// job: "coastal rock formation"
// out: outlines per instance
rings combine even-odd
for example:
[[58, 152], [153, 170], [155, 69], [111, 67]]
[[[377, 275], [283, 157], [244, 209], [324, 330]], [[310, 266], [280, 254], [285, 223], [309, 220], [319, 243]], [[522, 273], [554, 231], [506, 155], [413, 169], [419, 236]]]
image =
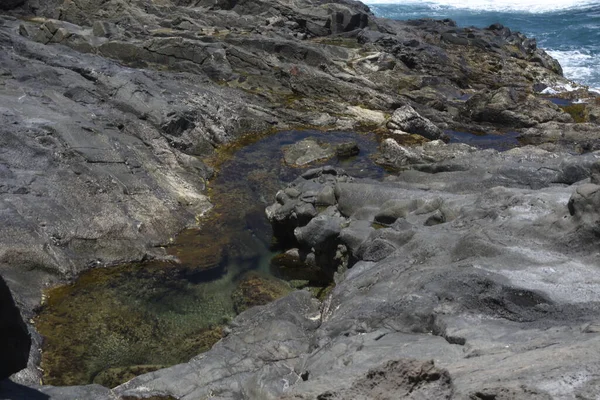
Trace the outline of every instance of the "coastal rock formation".
[[516, 90], [510, 87], [504, 87], [496, 90], [479, 92], [474, 95], [464, 104], [463, 115], [472, 120], [480, 122], [487, 122], [517, 128], [529, 127], [549, 121], [566, 122], [572, 122], [572, 118], [557, 106], [549, 101]]
[[[112, 390], [118, 396], [158, 395], [189, 399], [212, 395], [218, 398], [276, 398], [297, 399], [342, 398], [395, 398], [409, 395], [452, 399], [497, 397], [514, 399], [593, 398], [598, 397], [599, 289], [597, 246], [597, 185], [586, 183], [597, 166], [598, 152], [582, 156], [552, 154], [529, 146], [503, 153], [473, 150], [461, 154], [464, 169], [446, 170], [441, 167], [447, 159], [429, 162], [429, 173], [410, 168], [383, 182], [352, 178], [339, 169], [324, 167], [308, 171], [281, 191], [267, 213], [281, 242], [312, 259], [337, 285], [321, 304], [300, 290], [272, 303], [245, 311], [233, 321], [228, 336], [204, 354], [187, 363], [141, 376]], [[309, 205], [321, 210], [299, 221], [297, 211]], [[557, 176], [573, 176], [568, 184], [556, 182]], [[566, 172], [576, 167], [586, 172], [577, 176]], [[550, 170], [552, 177], [533, 174], [537, 170]], [[453, 146], [438, 143], [453, 154]], [[343, 246], [347, 257], [338, 257]]]
[[[535, 94], [535, 88], [566, 84], [560, 66], [530, 39], [496, 23], [486, 29], [460, 28], [451, 20], [391, 21], [374, 17], [367, 6], [353, 0], [191, 1], [9, 0], [1, 3], [0, 33], [0, 272], [9, 284], [26, 321], [40, 304], [42, 288], [74, 279], [81, 271], [127, 261], [169, 258], [164, 248], [181, 229], [199, 224], [211, 207], [206, 188], [214, 172], [207, 159], [242, 137], [301, 127], [329, 130], [376, 130], [389, 136], [378, 158], [383, 165], [404, 171], [382, 183], [358, 180], [335, 168], [316, 169], [304, 174], [280, 193], [268, 212], [277, 237], [297, 266], [307, 265], [318, 279], [338, 284], [322, 304], [304, 290], [239, 314], [220, 343], [188, 363], [145, 374], [112, 390], [97, 386], [38, 389], [56, 399], [167, 396], [178, 398], [337, 398], [365, 396], [366, 386], [400, 397], [414, 389], [414, 396], [492, 398], [595, 397], [598, 385], [598, 341], [595, 255], [597, 192], [590, 186], [570, 187], [587, 178], [597, 157], [597, 109], [588, 107], [584, 123]], [[435, 141], [410, 149], [402, 142], [403, 132], [440, 140], [449, 129], [468, 131], [519, 130], [524, 141], [538, 145], [502, 153]], [[14, 379], [37, 389], [40, 338], [36, 336], [29, 367]], [[356, 148], [350, 145], [335, 152], [338, 157], [353, 156]], [[382, 375], [394, 376], [396, 387], [378, 378]]]

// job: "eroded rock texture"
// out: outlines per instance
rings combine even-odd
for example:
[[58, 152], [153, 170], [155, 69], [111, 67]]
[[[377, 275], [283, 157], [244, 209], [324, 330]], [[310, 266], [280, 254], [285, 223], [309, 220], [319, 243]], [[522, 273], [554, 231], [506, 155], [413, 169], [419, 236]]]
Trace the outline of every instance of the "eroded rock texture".
[[[0, 202], [4, 221], [0, 230], [2, 271], [17, 285], [27, 280], [29, 289], [15, 290], [30, 310], [39, 302], [37, 287], [72, 276], [88, 267], [164, 255], [159, 246], [212, 207], [203, 191], [213, 171], [201, 160], [217, 147], [248, 133], [299, 126], [344, 129], [378, 128], [439, 138], [445, 128], [497, 122], [496, 105], [517, 110], [499, 122], [528, 127], [540, 122], [569, 120], [569, 116], [545, 101], [530, 96], [534, 84], [549, 85], [564, 81], [557, 64], [535, 45], [535, 41], [497, 25], [484, 30], [458, 28], [450, 21], [388, 21], [375, 18], [366, 6], [354, 1], [276, 2], [95, 1], [27, 1], [21, 5], [10, 1], [11, 14], [0, 18], [0, 110], [2, 141]], [[491, 84], [510, 88], [491, 95]], [[475, 94], [467, 104], [460, 97]]]
[[[308, 171], [276, 195], [276, 202], [266, 210], [281, 243], [296, 248], [285, 253], [311, 268], [318, 267], [338, 285], [320, 305], [304, 290], [240, 315], [234, 322], [230, 334], [208, 352], [185, 364], [139, 377], [113, 390], [120, 395], [141, 395], [144, 390], [189, 399], [212, 394], [218, 398], [348, 399], [441, 398], [456, 399], [592, 399], [598, 396], [599, 290], [597, 247], [598, 186], [588, 183], [597, 168], [598, 153], [577, 156], [525, 147], [501, 153], [438, 143], [412, 149], [422, 158], [384, 182], [356, 179], [331, 166]], [[218, 371], [224, 359], [234, 360], [225, 379]], [[395, 153], [380, 155], [382, 159], [393, 160]], [[460, 161], [461, 168], [451, 167]]]
[[[73, 277], [86, 268], [165, 255], [161, 245], [212, 207], [204, 189], [213, 172], [204, 160], [219, 147], [247, 134], [306, 126], [324, 129], [376, 129], [398, 138], [407, 133], [445, 140], [444, 130], [478, 131], [519, 130], [525, 141], [540, 146], [499, 153], [435, 141], [413, 149], [388, 138], [378, 160], [401, 173], [383, 183], [357, 180], [334, 168], [314, 170], [281, 192], [269, 213], [281, 243], [288, 245], [290, 255], [338, 285], [322, 304], [303, 291], [240, 314], [228, 335], [209, 352], [180, 365], [146, 374], [111, 391], [99, 386], [40, 389], [51, 398], [175, 397], [180, 399], [217, 398], [368, 398], [365, 387], [373, 387], [379, 398], [406, 396], [429, 398], [598, 398], [598, 329], [597, 190], [591, 186], [570, 186], [588, 178], [597, 156], [597, 107], [592, 104], [570, 113], [535, 95], [537, 88], [565, 83], [560, 66], [530, 39], [496, 23], [486, 29], [459, 28], [450, 20], [389, 21], [376, 18], [364, 4], [350, 0], [328, 1], [30, 0], [1, 2], [0, 33], [0, 273], [6, 278], [27, 320], [39, 304], [42, 287]], [[29, 384], [39, 380], [34, 351], [29, 368], [18, 379]], [[378, 377], [389, 374], [396, 383]]]

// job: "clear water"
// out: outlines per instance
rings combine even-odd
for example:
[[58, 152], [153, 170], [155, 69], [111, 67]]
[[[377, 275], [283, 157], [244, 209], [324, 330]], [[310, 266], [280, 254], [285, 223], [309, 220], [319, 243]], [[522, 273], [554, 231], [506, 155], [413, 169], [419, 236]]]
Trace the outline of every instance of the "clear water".
[[450, 138], [450, 143], [465, 143], [471, 146], [482, 149], [492, 149], [500, 151], [508, 150], [519, 146], [518, 138], [519, 134], [518, 132], [508, 132], [500, 134], [493, 134], [477, 135], [472, 133], [449, 130], [444, 131]]
[[559, 61], [566, 77], [580, 83], [600, 90], [600, 0], [423, 0], [372, 0], [366, 2], [377, 16], [400, 20], [423, 18], [451, 18], [461, 26], [485, 27], [497, 22], [537, 39], [538, 45]]

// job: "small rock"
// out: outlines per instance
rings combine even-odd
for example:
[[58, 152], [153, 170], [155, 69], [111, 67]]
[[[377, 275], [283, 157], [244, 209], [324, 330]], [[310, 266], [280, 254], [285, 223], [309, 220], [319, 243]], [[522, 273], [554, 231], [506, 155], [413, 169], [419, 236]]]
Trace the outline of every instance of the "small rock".
[[360, 150], [357, 143], [353, 141], [342, 143], [336, 146], [336, 155], [340, 158], [346, 158], [354, 156], [359, 154]]
[[406, 132], [420, 135], [428, 139], [433, 140], [439, 139], [443, 133], [441, 129], [440, 129], [429, 120], [419, 115], [410, 105], [406, 105], [395, 110], [390, 120], [388, 121], [387, 126], [391, 131], [400, 130]]

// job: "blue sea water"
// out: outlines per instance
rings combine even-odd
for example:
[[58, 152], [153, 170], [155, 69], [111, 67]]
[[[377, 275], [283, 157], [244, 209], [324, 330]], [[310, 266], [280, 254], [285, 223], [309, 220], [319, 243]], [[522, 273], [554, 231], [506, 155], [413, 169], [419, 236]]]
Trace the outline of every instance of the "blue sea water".
[[499, 22], [513, 30], [521, 32], [537, 39], [538, 45], [559, 61], [566, 77], [600, 91], [600, 0], [445, 0], [366, 0], [365, 2], [377, 16], [400, 20], [423, 18], [451, 18], [461, 26], [486, 27], [493, 23]]

